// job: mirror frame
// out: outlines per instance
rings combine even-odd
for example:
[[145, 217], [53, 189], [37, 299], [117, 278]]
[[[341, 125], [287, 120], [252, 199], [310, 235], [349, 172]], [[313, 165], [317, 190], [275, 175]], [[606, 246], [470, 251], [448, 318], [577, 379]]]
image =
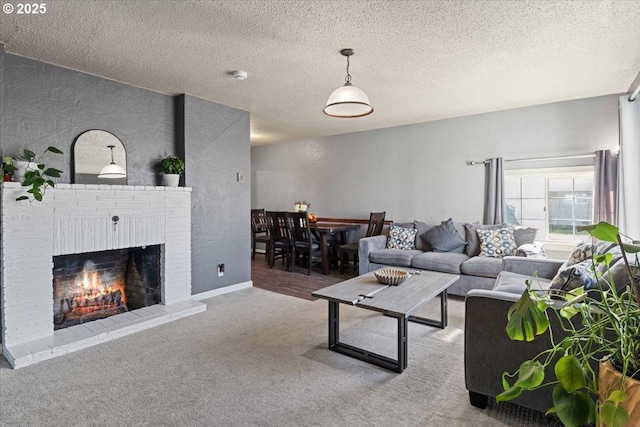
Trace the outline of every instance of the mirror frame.
[[[129, 174], [127, 168], [127, 153], [126, 148], [121, 140], [114, 134], [108, 131], [101, 129], [90, 129], [82, 132], [74, 139], [71, 152], [71, 183], [76, 184], [92, 184], [123, 185], [127, 185]], [[84, 153], [78, 153], [78, 148], [82, 149], [82, 142], [81, 138], [89, 132], [95, 132], [97, 131], [110, 135], [110, 139], [115, 139], [112, 141], [104, 141], [105, 146], [112, 144], [119, 148], [121, 147], [124, 154], [124, 164], [117, 163], [127, 172], [127, 176], [123, 178], [113, 179], [104, 179], [96, 178], [100, 171], [99, 168], [95, 174], [78, 173], [78, 162], [82, 163], [86, 157]], [[87, 180], [85, 177], [92, 177]], [[91, 178], [95, 175], [95, 179]], [[120, 147], [116, 144], [119, 143]]]

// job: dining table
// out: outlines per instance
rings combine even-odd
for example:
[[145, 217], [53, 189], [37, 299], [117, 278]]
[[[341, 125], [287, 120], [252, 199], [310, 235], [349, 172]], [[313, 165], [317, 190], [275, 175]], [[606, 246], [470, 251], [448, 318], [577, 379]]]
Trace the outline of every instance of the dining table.
[[347, 244], [347, 235], [349, 231], [357, 230], [362, 225], [352, 223], [330, 222], [319, 221], [309, 223], [311, 231], [319, 242], [321, 254], [321, 261], [322, 273], [326, 275], [330, 273], [329, 240], [329, 236], [339, 235], [340, 244]]

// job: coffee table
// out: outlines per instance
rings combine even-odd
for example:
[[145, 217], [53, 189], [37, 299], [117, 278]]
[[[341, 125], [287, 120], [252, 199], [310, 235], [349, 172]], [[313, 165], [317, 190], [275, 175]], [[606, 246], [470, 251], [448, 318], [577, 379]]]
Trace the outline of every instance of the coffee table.
[[[447, 288], [459, 279], [458, 275], [428, 271], [404, 270], [414, 273], [398, 286], [380, 285], [372, 272], [336, 284], [311, 293], [316, 297], [328, 300], [329, 349], [397, 372], [402, 373], [407, 366], [408, 337], [407, 332], [408, 321], [441, 328], [447, 327]], [[341, 303], [379, 312], [397, 319], [398, 324], [397, 351], [397, 359], [386, 357], [339, 341], [339, 307]], [[438, 295], [440, 297], [441, 309], [441, 316], [439, 320], [415, 316], [410, 314]]]

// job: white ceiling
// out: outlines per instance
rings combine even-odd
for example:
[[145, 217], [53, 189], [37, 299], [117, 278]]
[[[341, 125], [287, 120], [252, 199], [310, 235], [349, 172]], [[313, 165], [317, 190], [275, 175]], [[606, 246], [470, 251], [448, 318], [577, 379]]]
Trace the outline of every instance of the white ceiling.
[[[551, 102], [626, 92], [640, 68], [640, 1], [210, 1], [70, 1], [48, 0], [46, 14], [30, 16], [0, 13], [0, 42], [4, 43], [6, 51], [169, 94], [185, 93], [250, 111], [252, 145], [310, 138], [407, 124]], [[344, 83], [346, 60], [338, 51], [349, 46], [357, 51], [351, 62], [352, 83], [367, 92], [375, 111], [369, 116], [353, 119], [330, 118], [321, 112], [330, 93]], [[229, 73], [235, 70], [247, 70], [249, 79], [237, 82]]]

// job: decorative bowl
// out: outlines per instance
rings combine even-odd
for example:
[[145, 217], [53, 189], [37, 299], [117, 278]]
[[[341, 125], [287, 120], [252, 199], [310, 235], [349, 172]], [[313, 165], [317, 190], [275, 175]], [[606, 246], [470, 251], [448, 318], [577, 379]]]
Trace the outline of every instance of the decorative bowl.
[[401, 284], [409, 277], [409, 273], [403, 270], [391, 268], [383, 268], [378, 270], [374, 271], [374, 274], [379, 283], [389, 285], [396, 286]]

